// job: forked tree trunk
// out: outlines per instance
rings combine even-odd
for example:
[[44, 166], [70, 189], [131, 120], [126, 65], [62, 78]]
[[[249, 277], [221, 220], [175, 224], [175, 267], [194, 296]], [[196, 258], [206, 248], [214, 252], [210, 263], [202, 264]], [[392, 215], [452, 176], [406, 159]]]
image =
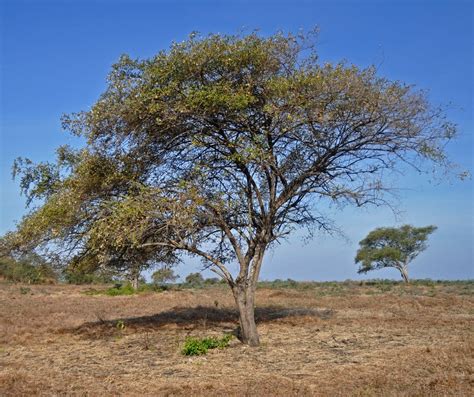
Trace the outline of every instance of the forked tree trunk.
[[250, 346], [258, 346], [260, 342], [255, 320], [255, 288], [249, 285], [236, 285], [233, 289], [234, 297], [239, 311], [240, 335], [241, 342]]
[[250, 346], [258, 346], [260, 343], [259, 337], [255, 320], [255, 294], [260, 271], [266, 247], [266, 244], [262, 244], [257, 247], [250, 268], [246, 268], [248, 272], [246, 272], [245, 277], [241, 279], [231, 286], [236, 303], [239, 311], [240, 331], [240, 335], [241, 342]]

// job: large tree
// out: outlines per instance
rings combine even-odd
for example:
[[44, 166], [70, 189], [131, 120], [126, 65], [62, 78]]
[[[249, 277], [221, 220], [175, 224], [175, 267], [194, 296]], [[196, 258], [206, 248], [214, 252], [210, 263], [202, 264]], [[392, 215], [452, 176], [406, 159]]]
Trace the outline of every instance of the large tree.
[[[101, 244], [118, 252], [124, 248], [166, 250], [197, 255], [229, 284], [239, 310], [241, 341], [252, 346], [260, 344], [254, 317], [255, 291], [265, 252], [274, 244], [299, 227], [314, 227], [330, 231], [333, 224], [323, 214], [319, 205], [325, 199], [337, 204], [374, 205], [384, 204], [389, 173], [410, 165], [419, 170], [424, 160], [445, 167], [444, 143], [455, 136], [455, 127], [445, 120], [442, 110], [430, 106], [424, 94], [405, 84], [379, 77], [374, 68], [361, 69], [345, 63], [321, 64], [318, 60], [312, 35], [298, 36], [278, 34], [267, 37], [250, 34], [242, 36], [212, 35], [204, 37], [194, 35], [149, 59], [135, 60], [123, 55], [110, 72], [107, 89], [91, 110], [64, 117], [64, 128], [88, 141], [83, 151], [71, 157], [74, 165], [65, 172], [43, 164], [43, 173], [27, 172], [23, 181], [27, 192], [46, 186], [45, 204], [26, 217], [23, 223], [38, 236], [59, 237], [54, 241], [76, 241], [78, 234], [89, 248], [100, 251]], [[51, 218], [38, 216], [46, 208], [53, 212], [66, 207], [67, 225], [51, 227]], [[239, 265], [235, 275], [230, 270], [231, 262]], [[47, 174], [58, 173], [41, 185]]]
[[370, 232], [364, 239], [359, 242], [360, 247], [356, 255], [355, 262], [361, 264], [358, 273], [366, 273], [373, 270], [388, 268], [394, 268], [398, 270], [406, 283], [409, 283], [408, 270], [408, 265], [422, 252], [427, 249], [427, 241], [430, 234], [438, 228], [434, 226], [416, 227], [409, 225], [404, 225], [398, 228], [388, 227], [378, 228]]

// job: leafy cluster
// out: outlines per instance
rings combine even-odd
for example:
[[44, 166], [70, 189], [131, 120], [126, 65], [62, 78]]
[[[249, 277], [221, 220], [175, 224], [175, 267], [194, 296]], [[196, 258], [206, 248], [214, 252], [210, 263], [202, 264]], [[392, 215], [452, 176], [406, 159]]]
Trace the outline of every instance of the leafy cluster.
[[157, 285], [163, 285], [167, 283], [168, 282], [172, 282], [176, 281], [179, 277], [179, 276], [175, 274], [173, 269], [168, 267], [162, 267], [154, 272], [152, 275], [153, 284], [154, 283]]
[[203, 286], [205, 281], [201, 273], [197, 272], [195, 273], [191, 273], [185, 277], [185, 284], [189, 285], [188, 286], [196, 288], [197, 287], [201, 287]]
[[106, 290], [105, 293], [106, 295], [113, 296], [132, 295], [136, 293], [135, 289], [131, 286], [132, 285], [128, 283], [124, 285], [117, 285]]
[[98, 267], [94, 262], [93, 266], [88, 266], [84, 263], [77, 264], [73, 262], [62, 269], [62, 275], [65, 281], [70, 284], [109, 284], [115, 282], [118, 274], [111, 269]]
[[7, 256], [0, 256], [0, 277], [8, 281], [26, 283], [31, 284], [52, 283], [56, 282], [58, 279], [58, 275], [50, 265], [36, 255], [31, 254], [29, 255], [25, 255], [17, 259]]
[[195, 355], [202, 355], [207, 353], [209, 349], [216, 349], [214, 348], [222, 349], [228, 346], [232, 338], [232, 334], [227, 334], [221, 338], [211, 337], [201, 338], [203, 339], [191, 337], [186, 339], [185, 343], [181, 352], [184, 355], [190, 356]]

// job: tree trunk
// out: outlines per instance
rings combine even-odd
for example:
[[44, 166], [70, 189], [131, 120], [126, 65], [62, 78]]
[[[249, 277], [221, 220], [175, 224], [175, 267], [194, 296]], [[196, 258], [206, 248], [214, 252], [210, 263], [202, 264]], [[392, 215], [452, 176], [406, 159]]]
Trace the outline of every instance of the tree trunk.
[[266, 247], [266, 244], [260, 244], [255, 251], [255, 254], [251, 262], [250, 268], [244, 267], [249, 271], [241, 274], [242, 278], [238, 279], [236, 283], [231, 286], [236, 303], [239, 311], [240, 331], [240, 335], [241, 342], [250, 346], [258, 346], [260, 342], [255, 320], [255, 294], [260, 271]]
[[132, 275], [132, 281], [131, 279], [132, 285], [132, 287], [136, 290], [138, 289], [139, 285], [139, 272], [137, 272]]
[[241, 342], [250, 346], [258, 346], [260, 343], [255, 320], [255, 309], [254, 305], [255, 297], [255, 290], [252, 286], [245, 284], [237, 285], [233, 288], [234, 297], [239, 311], [240, 331], [239, 335]]
[[409, 280], [407, 268], [406, 266], [402, 266], [399, 270], [400, 270], [402, 277], [405, 282], [405, 283], [409, 283]]

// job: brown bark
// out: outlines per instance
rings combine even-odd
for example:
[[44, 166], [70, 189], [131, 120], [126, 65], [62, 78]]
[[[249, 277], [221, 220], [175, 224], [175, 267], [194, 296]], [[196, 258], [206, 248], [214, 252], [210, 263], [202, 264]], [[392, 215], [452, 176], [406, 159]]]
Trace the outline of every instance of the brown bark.
[[234, 296], [239, 312], [240, 331], [239, 336], [241, 342], [250, 346], [258, 346], [260, 342], [255, 320], [255, 313], [254, 300], [255, 296], [254, 289], [249, 285], [242, 284], [234, 286], [233, 290]]
[[[252, 346], [258, 346], [260, 343], [259, 337], [255, 320], [255, 296], [257, 284], [266, 246], [262, 243], [255, 251], [255, 255], [251, 263], [249, 274], [246, 274], [247, 277], [238, 279], [232, 287], [233, 294], [239, 311], [240, 333], [240, 338], [243, 343]], [[246, 273], [249, 269], [245, 267]]]

